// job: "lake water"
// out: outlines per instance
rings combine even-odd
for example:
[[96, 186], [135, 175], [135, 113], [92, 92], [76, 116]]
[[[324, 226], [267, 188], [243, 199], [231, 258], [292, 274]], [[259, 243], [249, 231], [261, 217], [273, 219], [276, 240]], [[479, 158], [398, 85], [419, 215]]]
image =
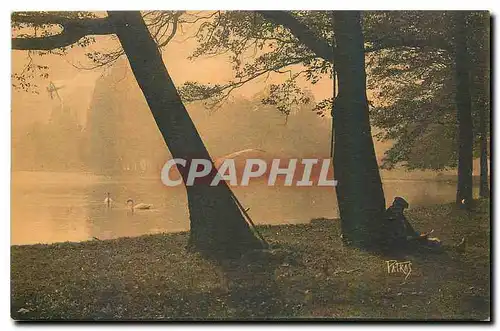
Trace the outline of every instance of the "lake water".
[[[78, 173], [28, 172], [13, 172], [12, 177], [11, 212], [11, 245], [89, 240], [93, 238], [106, 239], [163, 232], [173, 232], [189, 230], [189, 223], [185, 190], [182, 186], [173, 188], [164, 186], [158, 178], [114, 178]], [[247, 187], [237, 187], [232, 189], [245, 208], [250, 208], [249, 213], [256, 224], [282, 224], [305, 223], [317, 217], [333, 218], [338, 216], [335, 193], [333, 188], [317, 187], [286, 187], [258, 184]], [[412, 207], [454, 201], [456, 192], [456, 183], [443, 181], [410, 179], [384, 179], [384, 189], [388, 204], [394, 196], [403, 196], [409, 201]], [[153, 210], [137, 210], [132, 214], [125, 203], [128, 198], [133, 198], [136, 204], [141, 202], [155, 205]], [[105, 192], [110, 192], [114, 201], [110, 209], [104, 205]]]

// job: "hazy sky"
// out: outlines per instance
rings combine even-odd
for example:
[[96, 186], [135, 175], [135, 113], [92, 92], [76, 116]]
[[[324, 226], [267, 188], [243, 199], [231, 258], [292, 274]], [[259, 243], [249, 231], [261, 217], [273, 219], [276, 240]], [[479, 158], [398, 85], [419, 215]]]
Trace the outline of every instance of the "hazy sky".
[[[28, 93], [23, 91], [13, 90], [13, 129], [23, 129], [25, 125], [35, 120], [43, 120], [47, 119], [53, 106], [60, 102], [55, 97], [52, 101], [46, 88], [51, 80], [65, 87], [59, 91], [65, 103], [76, 113], [81, 114], [88, 108], [96, 79], [106, 70], [101, 68], [92, 70], [79, 69], [74, 67], [89, 67], [93, 64], [86, 58], [85, 53], [93, 50], [97, 51], [119, 47], [118, 42], [109, 36], [98, 36], [94, 44], [84, 49], [78, 47], [70, 50], [66, 56], [48, 55], [41, 57], [35, 55], [31, 56], [35, 64], [49, 66], [49, 79], [36, 79], [32, 81], [38, 85], [38, 94]], [[178, 30], [176, 36], [163, 51], [163, 58], [168, 70], [176, 85], [179, 86], [186, 81], [197, 81], [205, 83], [221, 83], [229, 81], [233, 76], [229, 59], [225, 56], [188, 60], [198, 43], [195, 38], [187, 39], [187, 37], [193, 36], [197, 27], [185, 25], [183, 31]], [[254, 80], [233, 93], [249, 97], [265, 88], [269, 83], [283, 81], [287, 75], [271, 74], [268, 81], [264, 77]], [[318, 100], [331, 96], [332, 92], [331, 80], [325, 79], [313, 86], [306, 83], [302, 85], [311, 89]], [[26, 51], [12, 51], [12, 71], [18, 73], [22, 72], [29, 59]]]

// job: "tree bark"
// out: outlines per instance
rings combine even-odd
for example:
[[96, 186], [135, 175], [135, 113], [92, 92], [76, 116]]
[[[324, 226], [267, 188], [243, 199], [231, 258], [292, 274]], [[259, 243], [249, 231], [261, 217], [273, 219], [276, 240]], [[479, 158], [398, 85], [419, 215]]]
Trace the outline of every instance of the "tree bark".
[[481, 49], [480, 58], [479, 69], [479, 79], [482, 84], [476, 88], [483, 91], [481, 101], [479, 128], [480, 139], [480, 186], [479, 195], [483, 198], [489, 198], [490, 194], [488, 174], [488, 134], [489, 132], [487, 124], [491, 106], [490, 99], [490, 88], [491, 84], [490, 69], [490, 18], [489, 13], [485, 13], [484, 18], [484, 23], [479, 30], [483, 32], [481, 37], [479, 38], [483, 46]]
[[467, 46], [466, 12], [457, 12], [455, 15], [455, 56], [456, 98], [458, 126], [458, 179], [456, 201], [458, 205], [467, 209], [471, 207], [473, 195], [472, 194], [472, 176], [473, 154], [473, 126], [471, 112], [470, 72], [469, 56]]
[[379, 244], [382, 235], [380, 222], [383, 217], [385, 209], [385, 200], [374, 147], [369, 119], [369, 111], [366, 93], [366, 80], [364, 50], [364, 42], [360, 20], [360, 12], [350, 12], [340, 11], [333, 14], [334, 30], [336, 43], [335, 56], [336, 67], [338, 76], [338, 94], [333, 108], [335, 141], [333, 161], [335, 178], [338, 182], [336, 189], [341, 221], [342, 232], [345, 239], [357, 245], [364, 246], [373, 246]]
[[488, 198], [490, 195], [488, 175], [488, 156], [487, 137], [486, 118], [486, 114], [487, 110], [484, 106], [480, 110], [480, 121], [479, 125], [480, 135], [480, 188], [479, 193], [480, 197], [484, 198]]
[[[189, 160], [196, 158], [207, 159], [213, 162], [179, 96], [172, 80], [163, 62], [161, 55], [144, 22], [139, 12], [109, 12], [109, 17], [112, 21], [136, 79], [144, 95], [159, 129], [173, 157]], [[221, 181], [219, 186], [211, 186], [206, 183], [196, 183], [192, 186], [186, 186], [190, 219], [190, 246], [211, 255], [224, 256], [231, 254], [240, 254], [250, 249], [263, 247], [261, 243], [253, 234], [239, 209], [232, 198], [231, 191], [225, 182]], [[182, 177], [186, 182], [186, 173], [181, 170]]]

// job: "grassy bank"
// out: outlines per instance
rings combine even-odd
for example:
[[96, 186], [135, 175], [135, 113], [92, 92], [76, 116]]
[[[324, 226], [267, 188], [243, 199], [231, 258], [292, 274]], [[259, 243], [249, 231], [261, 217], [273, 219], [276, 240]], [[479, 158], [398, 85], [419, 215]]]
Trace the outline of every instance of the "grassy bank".
[[304, 225], [260, 226], [261, 233], [278, 249], [266, 254], [260, 253], [249, 254], [240, 260], [218, 265], [184, 249], [187, 242], [188, 233], [164, 234], [112, 240], [46, 245], [12, 246], [11, 253], [12, 318], [21, 320], [40, 319], [126, 319], [162, 320], [167, 319], [198, 319], [287, 318], [321, 317], [336, 318], [486, 319], [490, 314], [489, 200], [478, 204], [477, 212], [470, 214], [455, 209], [453, 205], [443, 205], [409, 210], [408, 215], [417, 230], [435, 230], [434, 235], [446, 243], [455, 244], [465, 235], [468, 243], [464, 254], [459, 252], [398, 254], [397, 259], [412, 261], [412, 271], [406, 282], [403, 274], [388, 274], [385, 261], [392, 257], [375, 255], [341, 245], [338, 221], [320, 220]]

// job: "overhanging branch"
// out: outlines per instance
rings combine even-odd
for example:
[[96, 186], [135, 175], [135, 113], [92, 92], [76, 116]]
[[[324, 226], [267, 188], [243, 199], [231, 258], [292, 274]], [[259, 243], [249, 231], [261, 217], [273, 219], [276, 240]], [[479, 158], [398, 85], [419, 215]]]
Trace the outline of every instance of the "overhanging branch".
[[263, 17], [275, 23], [283, 26], [289, 29], [292, 34], [302, 43], [312, 50], [318, 56], [331, 63], [333, 63], [334, 55], [333, 47], [323, 40], [317, 37], [311, 29], [301, 22], [288, 12], [284, 11], [258, 11]]
[[12, 38], [12, 49], [21, 50], [50, 50], [68, 46], [77, 42], [83, 37], [91, 35], [104, 35], [113, 34], [115, 30], [108, 18], [78, 19], [72, 19], [59, 17], [51, 15], [36, 17], [20, 15], [12, 16], [16, 23], [39, 24], [50, 24], [62, 26], [63, 30], [56, 35], [30, 38]]

